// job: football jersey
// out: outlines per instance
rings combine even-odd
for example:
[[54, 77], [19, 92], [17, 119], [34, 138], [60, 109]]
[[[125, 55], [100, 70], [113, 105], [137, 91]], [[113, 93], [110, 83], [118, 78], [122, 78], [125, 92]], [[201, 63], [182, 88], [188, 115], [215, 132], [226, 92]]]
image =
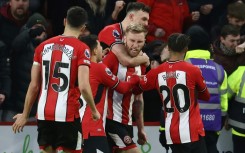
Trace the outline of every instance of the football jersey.
[[140, 85], [143, 90], [157, 89], [162, 99], [164, 107], [165, 129], [167, 144], [175, 144], [186, 143], [200, 140], [198, 135], [205, 136], [202, 120], [201, 121], [199, 106], [197, 102], [196, 92], [203, 92], [207, 90], [207, 88], [201, 73], [200, 69], [194, 66], [189, 63], [182, 61], [177, 61], [173, 62], [165, 62], [155, 69], [150, 70], [146, 75], [143, 82], [141, 81]]
[[42, 82], [39, 100], [38, 104], [37, 117], [40, 120], [60, 121], [61, 122], [73, 121], [75, 118], [79, 117], [79, 110], [80, 104], [78, 100], [80, 93], [76, 90], [75, 85], [78, 75], [78, 69], [79, 65], [83, 65], [90, 66], [90, 52], [87, 45], [86, 45], [76, 38], [75, 37], [57, 36], [46, 41], [41, 44], [36, 48], [34, 58], [34, 63], [38, 64], [41, 68]]
[[122, 40], [123, 34], [122, 24], [121, 23], [117, 23], [115, 24], [109, 25], [105, 27], [105, 28], [101, 30], [98, 36], [99, 41], [107, 45], [107, 47], [108, 45], [111, 51], [112, 46], [116, 44], [123, 44]]
[[101, 115], [101, 117], [98, 121], [94, 122], [91, 116], [92, 116], [91, 110], [90, 108], [86, 106], [86, 101], [81, 97], [83, 101], [83, 106], [80, 110], [80, 114], [82, 122], [82, 127], [83, 137], [84, 139], [88, 139], [89, 135], [92, 136], [106, 136], [105, 131], [105, 122], [107, 111], [108, 102], [107, 101], [108, 88], [106, 87], [109, 87], [113, 89], [117, 86], [119, 82], [118, 78], [114, 75], [112, 73], [103, 63], [97, 63], [91, 62], [90, 75], [90, 83], [92, 91], [92, 92], [96, 106], [97, 109]]
[[[132, 125], [132, 107], [134, 100], [135, 95], [131, 92], [124, 94], [118, 93], [117, 91], [110, 89], [108, 93], [108, 111], [107, 118], [127, 125]], [[114, 75], [116, 75], [119, 79], [123, 81], [126, 81], [131, 78], [129, 77], [133, 74], [142, 75], [145, 73], [145, 66], [128, 67], [124, 67], [124, 66], [120, 64], [116, 56], [113, 52], [109, 52], [109, 54], [103, 59], [103, 63], [107, 65]]]

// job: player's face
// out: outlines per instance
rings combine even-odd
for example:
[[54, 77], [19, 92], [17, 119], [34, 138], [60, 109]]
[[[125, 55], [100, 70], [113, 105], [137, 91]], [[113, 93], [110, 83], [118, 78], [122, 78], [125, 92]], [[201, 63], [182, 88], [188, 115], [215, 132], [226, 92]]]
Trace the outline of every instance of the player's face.
[[28, 10], [29, 6], [29, 0], [10, 0], [11, 12], [13, 15], [15, 17], [19, 19], [22, 19], [24, 17]]
[[149, 17], [149, 13], [148, 12], [144, 12], [140, 10], [141, 11], [138, 11], [134, 12], [133, 19], [133, 21], [132, 22], [137, 24], [141, 24], [145, 26], [148, 26]]
[[168, 60], [170, 55], [169, 54], [168, 46], [164, 47], [164, 48], [161, 53], [160, 58], [161, 56], [161, 60], [162, 62]]
[[231, 50], [235, 51], [236, 46], [240, 43], [240, 35], [236, 36], [231, 35], [227, 35], [225, 38], [221, 37], [221, 43], [224, 44], [225, 47]]
[[97, 48], [96, 46], [97, 54], [97, 62], [103, 61], [102, 60], [102, 50], [103, 50], [101, 45], [100, 44], [100, 43], [97, 39]]
[[141, 33], [136, 34], [136, 33], [129, 32], [125, 35], [124, 40], [127, 50], [128, 54], [132, 57], [136, 57], [139, 53], [143, 47], [145, 43], [145, 34], [143, 32]]

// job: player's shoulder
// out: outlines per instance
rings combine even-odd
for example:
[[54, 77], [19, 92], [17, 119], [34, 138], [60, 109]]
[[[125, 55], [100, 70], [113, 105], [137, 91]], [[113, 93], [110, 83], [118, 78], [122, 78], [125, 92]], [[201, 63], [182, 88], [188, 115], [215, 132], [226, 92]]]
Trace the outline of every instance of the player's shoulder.
[[121, 28], [119, 23], [114, 23], [116, 24], [113, 24], [106, 26], [100, 31], [99, 36], [103, 34], [103, 35], [106, 34], [110, 34], [111, 33], [113, 35], [120, 35], [120, 33], [121, 29], [120, 31]]

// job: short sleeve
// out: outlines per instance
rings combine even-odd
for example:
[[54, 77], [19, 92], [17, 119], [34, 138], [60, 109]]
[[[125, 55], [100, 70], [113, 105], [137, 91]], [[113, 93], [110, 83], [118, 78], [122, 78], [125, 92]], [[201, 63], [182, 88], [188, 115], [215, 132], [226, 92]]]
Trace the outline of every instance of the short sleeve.
[[106, 27], [100, 32], [98, 37], [99, 41], [107, 45], [108, 47], [109, 45], [111, 49], [112, 47], [112, 46], [116, 44], [120, 44], [124, 43], [122, 41], [122, 35], [116, 28], [112, 26], [107, 26], [109, 27]]
[[90, 59], [91, 57], [89, 47], [83, 43], [82, 44], [79, 49], [78, 54], [78, 58], [77, 56], [78, 60], [78, 65], [85, 65], [90, 67], [91, 63]]

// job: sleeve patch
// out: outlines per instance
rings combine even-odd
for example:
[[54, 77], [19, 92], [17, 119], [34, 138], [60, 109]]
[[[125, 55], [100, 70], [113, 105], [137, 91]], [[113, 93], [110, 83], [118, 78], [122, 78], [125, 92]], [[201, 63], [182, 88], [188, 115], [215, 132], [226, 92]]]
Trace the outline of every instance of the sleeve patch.
[[116, 39], [120, 39], [120, 34], [117, 30], [113, 30], [112, 34]]
[[113, 75], [109, 68], [106, 68], [105, 70], [107, 74], [107, 75], [112, 76]]
[[84, 53], [86, 57], [90, 59], [90, 51], [87, 49], [86, 48]]

